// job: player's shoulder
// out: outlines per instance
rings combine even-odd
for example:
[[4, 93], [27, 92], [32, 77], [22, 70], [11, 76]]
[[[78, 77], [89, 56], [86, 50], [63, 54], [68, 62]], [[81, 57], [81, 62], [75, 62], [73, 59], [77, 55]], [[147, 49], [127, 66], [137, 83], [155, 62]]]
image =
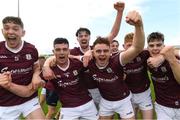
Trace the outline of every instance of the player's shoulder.
[[5, 41], [0, 41], [0, 46], [3, 46], [5, 43]]
[[0, 41], [0, 49], [1, 51], [5, 49], [5, 41]]
[[24, 46], [32, 48], [35, 48], [35, 44], [34, 46], [33, 44], [26, 41], [24, 41]]
[[69, 50], [74, 51], [80, 50], [80, 47], [75, 47]]

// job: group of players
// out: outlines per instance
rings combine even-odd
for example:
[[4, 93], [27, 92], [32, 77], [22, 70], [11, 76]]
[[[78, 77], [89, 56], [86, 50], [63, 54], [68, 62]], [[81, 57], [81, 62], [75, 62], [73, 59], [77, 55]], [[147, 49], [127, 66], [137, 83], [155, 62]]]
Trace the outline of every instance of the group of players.
[[45, 119], [50, 117], [44, 115], [38, 100], [37, 93], [38, 88], [44, 86], [44, 80], [46, 81], [45, 86], [46, 90], [55, 92], [62, 106], [60, 112], [59, 119], [113, 119], [114, 114], [118, 112], [120, 119], [135, 119], [139, 109], [141, 111], [143, 119], [153, 119], [153, 107], [154, 107], [151, 96], [150, 82], [147, 70], [148, 70], [154, 86], [155, 94], [155, 108], [157, 119], [180, 119], [180, 73], [179, 75], [180, 67], [179, 59], [180, 57], [180, 52], [172, 47], [164, 45], [164, 35], [159, 32], [153, 32], [147, 36], [147, 40], [148, 48], [144, 49], [145, 38], [143, 24], [140, 14], [138, 12], [134, 11], [129, 12], [126, 17], [126, 22], [135, 28], [134, 32], [126, 35], [124, 39], [123, 50], [112, 49], [120, 44], [114, 40], [113, 40], [118, 34], [125, 5], [123, 2], [116, 2], [113, 7], [117, 10], [117, 15], [112, 29], [110, 33], [107, 37], [97, 37], [92, 46], [89, 45], [90, 35], [90, 30], [86, 28], [77, 29], [76, 36], [80, 46], [69, 50], [69, 41], [65, 38], [56, 38], [53, 43], [54, 50], [53, 48], [54, 57], [48, 58], [44, 64], [41, 73], [38, 57], [38, 52], [35, 46], [21, 39], [25, 34], [23, 23], [19, 17], [7, 17], [2, 20], [3, 26], [2, 32], [6, 41], [0, 42], [0, 119], [18, 119], [21, 114], [28, 119]]

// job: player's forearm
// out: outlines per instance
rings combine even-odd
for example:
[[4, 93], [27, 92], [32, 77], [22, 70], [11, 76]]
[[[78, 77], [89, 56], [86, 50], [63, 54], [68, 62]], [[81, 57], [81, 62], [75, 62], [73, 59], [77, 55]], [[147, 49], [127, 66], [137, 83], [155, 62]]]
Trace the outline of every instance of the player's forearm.
[[69, 55], [68, 57], [71, 58], [76, 59], [80, 61], [81, 61], [82, 56]]
[[175, 57], [170, 60], [172, 61], [168, 61], [170, 65], [174, 76], [177, 82], [180, 84], [180, 73], [179, 75], [180, 67], [180, 63]]
[[47, 58], [43, 66], [47, 66], [50, 67], [51, 63], [51, 61], [52, 63], [55, 58], [55, 56], [50, 56], [52, 57]]
[[117, 14], [114, 24], [111, 31], [107, 37], [108, 37], [108, 39], [110, 42], [111, 43], [114, 38], [118, 35], [120, 28], [123, 14], [123, 11], [118, 11]]
[[136, 52], [139, 53], [144, 49], [145, 39], [144, 31], [143, 26], [143, 25], [139, 26], [136, 26], [135, 28], [135, 32], [133, 42], [133, 47], [134, 47]]
[[32, 95], [36, 90], [32, 89], [32, 86], [30, 85], [25, 86], [21, 85], [18, 85], [14, 83], [10, 83], [12, 84], [9, 86], [10, 87], [6, 89], [13, 93], [21, 97], [28, 97]]

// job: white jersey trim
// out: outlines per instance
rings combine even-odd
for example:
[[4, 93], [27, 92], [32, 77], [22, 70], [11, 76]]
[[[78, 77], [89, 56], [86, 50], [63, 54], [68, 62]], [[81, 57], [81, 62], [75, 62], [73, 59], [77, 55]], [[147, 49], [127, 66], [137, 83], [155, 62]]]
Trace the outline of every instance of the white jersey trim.
[[15, 49], [8, 47], [7, 42], [5, 42], [5, 47], [10, 51], [14, 53], [17, 53], [22, 50], [22, 49], [24, 45], [24, 41], [22, 39], [22, 43], [20, 47], [16, 49]]
[[67, 64], [66, 68], [62, 68], [61, 66], [57, 65], [59, 69], [63, 70], [61, 71], [65, 71], [69, 68], [70, 62], [69, 58], [68, 60], [68, 66]]

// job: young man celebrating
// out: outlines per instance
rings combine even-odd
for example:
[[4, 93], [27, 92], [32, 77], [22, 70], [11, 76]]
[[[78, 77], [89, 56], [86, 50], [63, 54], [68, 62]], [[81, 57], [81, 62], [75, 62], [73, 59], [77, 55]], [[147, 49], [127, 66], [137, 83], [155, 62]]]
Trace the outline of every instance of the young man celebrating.
[[[91, 32], [90, 31], [88, 28], [79, 28], [76, 33], [77, 41], [78, 39], [79, 45], [81, 47], [76, 47], [70, 50], [71, 57], [75, 57], [79, 59], [82, 55], [89, 50], [93, 49], [92, 48], [89, 44]], [[119, 31], [120, 26], [123, 13], [125, 5], [125, 3], [123, 2], [116, 2], [114, 5], [114, 7], [117, 11], [117, 15], [113, 26], [111, 31], [106, 37], [110, 42], [116, 37]], [[90, 92], [93, 99], [97, 107], [98, 107], [101, 97], [96, 85], [92, 79], [93, 78], [89, 75], [88, 71], [85, 71], [83, 75], [81, 76], [82, 80], [83, 78], [84, 84], [88, 89], [89, 93]], [[53, 78], [53, 74], [51, 70], [46, 67], [48, 69], [44, 69], [44, 70], [46, 74], [44, 74], [46, 79], [51, 79]], [[49, 66], [48, 64], [50, 63], [46, 62], [45, 65], [45, 66]]]
[[[111, 56], [110, 43], [107, 38], [100, 38], [102, 37], [97, 38], [93, 45], [93, 53], [94, 59], [90, 61], [89, 60], [88, 66], [89, 72], [90, 70], [90, 75], [92, 76], [94, 81], [96, 81], [98, 88], [99, 89], [102, 96], [102, 98], [100, 102], [100, 108], [99, 112], [100, 116], [100, 119], [112, 119], [113, 115], [115, 112], [119, 113], [121, 118], [124, 119], [134, 119], [134, 114], [130, 99], [131, 97], [130, 92], [128, 88], [123, 79], [124, 74], [123, 70], [123, 66], [132, 60], [143, 50], [144, 46], [144, 34], [143, 25], [141, 17], [138, 12], [134, 11], [130, 11], [126, 17], [126, 22], [135, 27], [135, 34], [133, 40], [132, 46], [128, 49], [126, 51], [120, 52], [120, 54], [113, 56]], [[84, 65], [86, 65], [87, 61], [83, 57]], [[84, 55], [88, 56], [89, 52], [88, 52]]]
[[2, 32], [4, 36], [5, 40], [5, 41], [0, 42], [0, 77], [0, 97], [1, 95], [0, 102], [0, 119], [18, 119], [18, 118], [21, 114], [28, 119], [43, 119], [45, 118], [38, 102], [37, 93], [37, 89], [41, 84], [41, 80], [39, 76], [40, 70], [39, 71], [38, 54], [37, 49], [31, 44], [27, 42], [22, 40], [22, 38], [25, 34], [23, 23], [20, 18], [11, 16], [9, 17], [5, 17], [2, 22], [3, 22], [3, 27]]
[[69, 46], [69, 42], [64, 38], [56, 38], [54, 41], [54, 50], [53, 50], [56, 60], [56, 65], [50, 68], [53, 70], [55, 77], [54, 79], [48, 81], [47, 86], [51, 86], [51, 87], [47, 88], [53, 90], [58, 94], [59, 98], [59, 99], [62, 104], [61, 112], [60, 115], [60, 119], [67, 119], [69, 120], [80, 119], [98, 120], [98, 115], [97, 110], [93, 101], [89, 94], [87, 88], [81, 83], [84, 81], [81, 81], [80, 77], [82, 73], [83, 68], [83, 64], [81, 61], [74, 59], [68, 57], [69, 53], [70, 53]]
[[[174, 55], [179, 56], [178, 52], [176, 51], [175, 50], [173, 55], [168, 54], [174, 51], [168, 51], [168, 49], [166, 54], [166, 48], [164, 48], [164, 36], [162, 33], [158, 32], [154, 32], [150, 34], [147, 39], [148, 45], [148, 50], [151, 56], [147, 61], [149, 68], [150, 74], [151, 72], [151, 77], [153, 82], [155, 93], [155, 98], [156, 96], [155, 103], [155, 110], [157, 115], [157, 119], [161, 120], [171, 120], [173, 119], [178, 120], [180, 117], [180, 84], [178, 74], [179, 74], [177, 70], [179, 69], [178, 66], [174, 66], [175, 64], [179, 65], [179, 63], [177, 63], [177, 60]], [[164, 56], [166, 60], [162, 61], [159, 65], [155, 67], [153, 66], [153, 62], [151, 58], [159, 56], [160, 54], [164, 55]], [[162, 49], [162, 53], [161, 51]]]
[[[152, 102], [150, 86], [150, 82], [149, 77], [147, 71], [147, 60], [149, 57], [149, 53], [147, 50], [143, 50], [138, 56], [131, 61], [125, 65], [123, 67], [124, 71], [126, 75], [125, 81], [128, 87], [132, 94], [132, 98], [131, 99], [135, 112], [136, 118], [137, 118], [138, 111], [139, 109], [142, 114], [142, 118], [145, 119], [153, 119], [153, 106]], [[133, 41], [134, 33], [129, 33], [125, 35], [124, 42], [123, 46], [125, 50], [128, 50], [132, 45]]]

